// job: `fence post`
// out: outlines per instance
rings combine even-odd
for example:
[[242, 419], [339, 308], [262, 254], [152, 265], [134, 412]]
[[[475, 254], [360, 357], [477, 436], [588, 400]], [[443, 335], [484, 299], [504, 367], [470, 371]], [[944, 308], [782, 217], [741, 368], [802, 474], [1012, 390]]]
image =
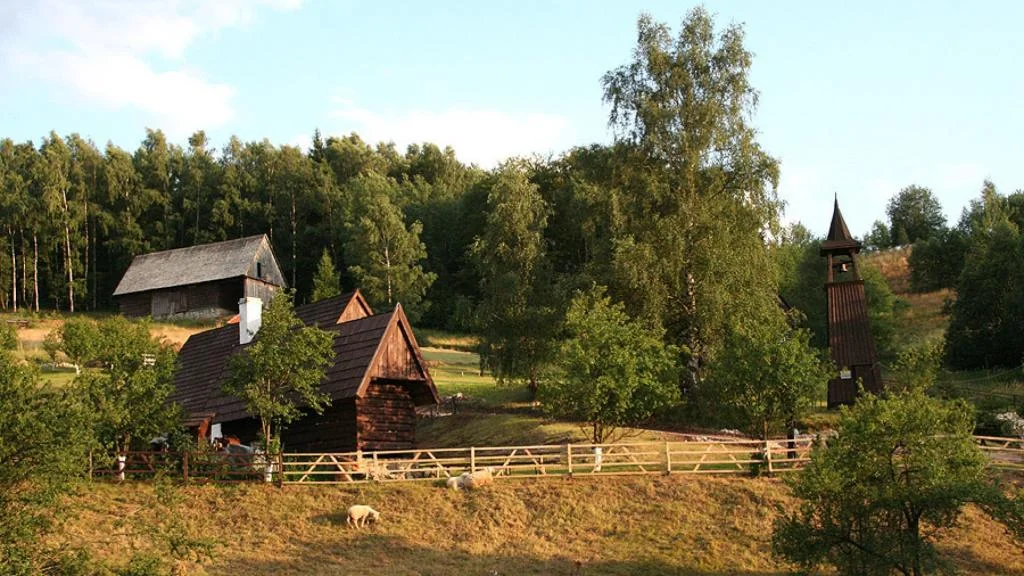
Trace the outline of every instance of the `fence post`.
[[283, 454], [284, 453], [279, 451], [277, 454], [277, 463], [278, 483], [277, 481], [278, 487], [283, 487], [284, 479]]
[[567, 452], [568, 472], [568, 476], [571, 478], [573, 474], [572, 461], [573, 456], [572, 455], [572, 445], [570, 442], [567, 446]]
[[470, 447], [470, 457], [471, 473], [476, 473], [476, 466], [475, 447]]
[[768, 470], [768, 473], [771, 474], [773, 473], [772, 457], [770, 442], [767, 438], [765, 441], [765, 451]]
[[672, 470], [671, 469], [670, 442], [666, 441], [665, 444], [665, 451], [666, 471], [666, 475], [670, 475]]
[[183, 451], [183, 479], [186, 484], [189, 480], [189, 451]]

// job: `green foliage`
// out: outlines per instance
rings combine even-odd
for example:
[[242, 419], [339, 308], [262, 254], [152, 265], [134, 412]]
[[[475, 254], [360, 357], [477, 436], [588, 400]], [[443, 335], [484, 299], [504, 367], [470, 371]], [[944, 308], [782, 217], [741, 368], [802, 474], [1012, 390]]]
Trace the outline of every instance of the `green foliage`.
[[773, 430], [785, 425], [790, 427], [813, 408], [815, 402], [823, 399], [826, 383], [834, 369], [821, 352], [811, 346], [808, 330], [791, 328], [788, 318], [778, 309], [768, 309], [760, 316], [737, 319], [726, 337], [725, 346], [711, 364], [708, 379], [699, 391], [703, 401], [711, 404], [717, 418], [764, 438]]
[[325, 249], [322, 254], [320, 261], [317, 268], [317, 273], [313, 280], [313, 289], [311, 300], [313, 302], [327, 299], [341, 294], [340, 282], [340, 278], [335, 268], [329, 252]]
[[243, 400], [250, 415], [260, 420], [262, 437], [269, 452], [282, 427], [302, 416], [304, 408], [320, 413], [330, 404], [329, 396], [319, 391], [319, 385], [333, 357], [333, 338], [331, 333], [314, 327], [307, 327], [295, 316], [291, 292], [282, 292], [272, 300], [263, 313], [261, 326], [254, 340], [240, 353], [232, 357], [230, 364], [231, 375], [224, 387], [226, 392]]
[[946, 221], [941, 205], [930, 189], [915, 185], [911, 185], [903, 189], [889, 201], [886, 211], [889, 217], [892, 239], [896, 246], [926, 240], [938, 234], [945, 228]]
[[[167, 401], [173, 389], [173, 375], [176, 363], [176, 354], [171, 346], [152, 338], [148, 322], [133, 322], [117, 315], [103, 321], [82, 332], [95, 334], [95, 339], [86, 360], [95, 360], [102, 368], [83, 372], [74, 383], [84, 394], [93, 416], [97, 440], [105, 447], [120, 452], [147, 443], [152, 437], [166, 433], [178, 424], [179, 411]], [[65, 345], [69, 343], [68, 336], [79, 332], [65, 331]], [[64, 327], [76, 325], [69, 320]]]
[[0, 351], [5, 350], [13, 350], [17, 348], [18, 342], [17, 334], [15, 328], [5, 322], [0, 325]]
[[888, 373], [890, 379], [889, 390], [896, 392], [917, 392], [921, 393], [932, 392], [936, 384], [941, 367], [943, 348], [943, 340], [932, 340], [904, 348], [897, 354], [896, 359]]
[[354, 196], [353, 220], [346, 226], [351, 238], [345, 248], [350, 271], [372, 306], [390, 308], [400, 301], [411, 321], [415, 322], [428, 306], [423, 297], [429, 287], [437, 277], [435, 273], [424, 271], [421, 262], [427, 255], [425, 246], [420, 239], [422, 224], [416, 221], [407, 227], [401, 209], [393, 203], [394, 183], [377, 174], [357, 177], [351, 184], [351, 192]]
[[777, 229], [779, 204], [776, 197], [779, 163], [762, 149], [749, 122], [755, 110], [757, 95], [748, 78], [753, 56], [745, 47], [743, 27], [734, 24], [717, 32], [712, 17], [703, 7], [690, 10], [674, 37], [669, 28], [645, 15], [638, 20], [637, 41], [632, 60], [604, 75], [605, 101], [611, 105], [610, 123], [618, 135], [605, 168], [593, 167], [598, 195], [580, 187], [607, 215], [596, 230], [609, 234], [607, 261], [611, 292], [625, 303], [630, 314], [666, 328], [666, 341], [679, 346], [687, 366], [685, 384], [696, 385], [703, 376], [703, 364], [721, 348], [730, 317], [776, 305], [776, 288], [770, 273], [772, 261], [762, 233]]
[[876, 220], [873, 224], [871, 229], [864, 239], [863, 243], [866, 249], [870, 251], [882, 250], [891, 247], [893, 244], [890, 231], [886, 224], [880, 220]]
[[928, 397], [918, 390], [881, 399], [864, 394], [855, 407], [842, 409], [837, 436], [814, 448], [810, 464], [791, 481], [795, 495], [803, 501], [798, 511], [777, 521], [772, 545], [778, 554], [808, 571], [826, 563], [845, 574], [931, 574], [945, 565], [933, 546], [934, 531], [954, 525], [965, 503], [982, 503], [987, 509], [1004, 511], [1012, 521], [1016, 504], [996, 505], [1006, 500], [985, 480], [985, 457], [972, 440], [973, 421], [971, 411], [962, 401], [950, 402]]
[[57, 361], [57, 353], [62, 353], [77, 367], [96, 360], [102, 346], [99, 330], [97, 324], [94, 320], [84, 317], [71, 317], [49, 332], [44, 341], [43, 347], [52, 360]]
[[473, 244], [472, 253], [481, 281], [481, 300], [478, 312], [481, 337], [480, 354], [483, 361], [501, 381], [528, 381], [532, 394], [536, 393], [538, 372], [550, 357], [555, 321], [555, 311], [552, 292], [552, 273], [548, 259], [544, 237], [549, 210], [536, 185], [529, 182], [525, 164], [509, 161], [498, 170], [487, 198], [487, 218], [484, 232]]
[[18, 363], [8, 351], [0, 349], [0, 519], [0, 566], [4, 574], [25, 575], [42, 573], [55, 558], [40, 538], [61, 515], [60, 499], [81, 476], [87, 466], [88, 426], [86, 412], [69, 391], [53, 389], [42, 384], [32, 369]]
[[913, 292], [925, 292], [954, 287], [963, 268], [968, 248], [968, 239], [960, 229], [940, 231], [927, 240], [917, 242], [914, 246], [908, 261], [910, 269], [910, 287]]
[[608, 442], [617, 428], [637, 425], [678, 399], [676, 350], [662, 342], [661, 334], [644, 324], [630, 319], [621, 304], [613, 303], [600, 286], [586, 293], [580, 293], [570, 302], [565, 321], [566, 340], [561, 343], [554, 354], [551, 371], [540, 395], [545, 411], [551, 416], [586, 423], [592, 443]]
[[946, 338], [946, 360], [954, 369], [986, 368], [997, 366], [1011, 367], [1019, 366], [1024, 358], [1024, 341], [1019, 337], [1024, 331], [1024, 236], [1018, 233], [1014, 225], [1005, 221], [994, 223], [994, 229], [977, 240], [969, 254], [957, 285], [957, 298], [953, 303], [950, 323]]

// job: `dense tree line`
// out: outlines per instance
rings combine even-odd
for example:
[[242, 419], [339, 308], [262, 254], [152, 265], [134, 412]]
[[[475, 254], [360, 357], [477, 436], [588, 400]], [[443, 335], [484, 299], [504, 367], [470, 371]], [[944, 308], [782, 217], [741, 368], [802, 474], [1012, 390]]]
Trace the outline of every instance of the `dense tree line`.
[[[458, 227], [458, 202], [484, 172], [459, 163], [451, 149], [443, 150], [434, 145], [412, 146], [402, 155], [391, 145], [370, 146], [355, 135], [324, 140], [317, 134], [309, 151], [264, 141], [244, 143], [233, 136], [219, 153], [211, 148], [203, 131], [193, 135], [184, 148], [168, 142], [160, 130], [150, 130], [134, 153], [108, 143], [104, 150], [75, 134], [65, 137], [52, 132], [37, 145], [0, 140], [0, 243], [4, 256], [0, 265], [0, 302], [5, 310], [53, 308], [65, 310], [110, 308], [112, 292], [134, 255], [263, 233], [269, 234], [287, 279], [303, 300], [311, 298], [317, 260], [324, 250], [339, 264], [345, 286], [363, 285], [377, 305], [402, 301], [414, 314], [427, 308], [421, 303], [434, 278], [439, 277], [437, 290], [446, 290], [453, 282], [448, 273], [455, 268], [444, 258], [463, 249], [450, 249], [443, 234]], [[422, 236], [422, 222], [437, 230]], [[449, 315], [443, 304], [436, 317]], [[430, 260], [424, 240], [432, 241]]]

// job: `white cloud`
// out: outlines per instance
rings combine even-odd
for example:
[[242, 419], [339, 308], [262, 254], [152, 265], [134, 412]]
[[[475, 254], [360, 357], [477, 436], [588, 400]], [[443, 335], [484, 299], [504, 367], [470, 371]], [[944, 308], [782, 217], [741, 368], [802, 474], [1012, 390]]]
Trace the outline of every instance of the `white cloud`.
[[92, 2], [69, 0], [24, 0], [7, 6], [0, 14], [0, 58], [34, 76], [68, 89], [72, 96], [115, 109], [131, 108], [140, 110], [152, 116], [153, 123], [180, 137], [195, 129], [221, 126], [233, 117], [233, 89], [226, 84], [208, 79], [185, 63], [186, 49], [198, 38], [227, 27], [245, 25], [260, 8], [288, 10], [297, 8], [301, 0], [218, 0], [204, 3], [193, 0], [99, 0]]
[[485, 108], [451, 108], [443, 111], [411, 110], [389, 113], [367, 109], [347, 99], [334, 98], [330, 117], [340, 121], [337, 132], [357, 132], [367, 142], [394, 141], [399, 148], [414, 143], [431, 142], [443, 147], [451, 146], [461, 160], [489, 168], [510, 157], [563, 151], [575, 142], [568, 120], [558, 115], [542, 113], [511, 113]]

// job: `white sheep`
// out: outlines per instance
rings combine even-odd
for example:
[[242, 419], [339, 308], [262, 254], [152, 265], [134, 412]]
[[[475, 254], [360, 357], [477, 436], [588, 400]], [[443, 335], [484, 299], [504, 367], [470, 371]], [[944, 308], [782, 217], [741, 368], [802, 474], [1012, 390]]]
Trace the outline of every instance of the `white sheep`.
[[454, 477], [450, 477], [447, 481], [447, 487], [455, 491], [459, 491], [465, 488], [465, 481], [471, 475], [467, 472], [463, 472], [460, 476]]
[[367, 519], [372, 519], [375, 523], [379, 521], [380, 513], [369, 506], [363, 505], [354, 505], [348, 508], [346, 524], [350, 526], [360, 527], [365, 526]]
[[494, 480], [495, 470], [493, 467], [488, 467], [472, 473], [465, 477], [463, 481], [463, 485], [467, 490], [472, 490], [492, 484]]

